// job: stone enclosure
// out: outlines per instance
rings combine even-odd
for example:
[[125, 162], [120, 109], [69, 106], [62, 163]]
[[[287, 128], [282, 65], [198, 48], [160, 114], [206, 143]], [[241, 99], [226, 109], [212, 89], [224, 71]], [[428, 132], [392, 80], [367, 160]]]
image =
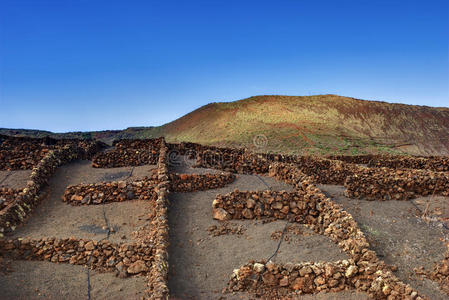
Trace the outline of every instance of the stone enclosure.
[[[94, 140], [66, 140], [18, 138], [0, 135], [0, 167], [5, 177], [0, 182], [0, 268], [7, 269], [1, 262], [7, 259], [12, 263], [25, 260], [85, 266], [88, 270], [115, 274], [120, 279], [134, 277], [145, 278], [146, 287], [140, 297], [148, 299], [166, 299], [170, 296], [169, 225], [170, 193], [191, 193], [219, 189], [231, 184], [240, 176], [252, 175], [262, 180], [268, 177], [292, 186], [292, 191], [275, 191], [268, 187], [264, 191], [236, 190], [226, 193], [218, 193], [210, 204], [210, 218], [226, 224], [231, 221], [259, 220], [265, 222], [284, 220], [289, 224], [300, 224], [329, 239], [346, 255], [347, 259], [332, 261], [310, 261], [278, 263], [272, 260], [248, 258], [247, 264], [230, 266], [229, 281], [223, 283], [223, 297], [232, 297], [236, 292], [251, 297], [274, 299], [293, 298], [301, 294], [336, 293], [347, 290], [356, 290], [373, 299], [431, 299], [427, 295], [396, 276], [396, 266], [385, 263], [372, 246], [364, 231], [349, 212], [319, 189], [319, 184], [345, 186], [344, 195], [354, 201], [410, 201], [420, 197], [439, 196], [447, 201], [449, 196], [449, 159], [445, 157], [397, 157], [370, 155], [360, 156], [305, 157], [251, 152], [245, 149], [222, 148], [191, 143], [169, 144], [163, 138], [142, 140], [121, 140], [114, 142], [113, 148]], [[104, 236], [101, 240], [67, 236], [55, 237], [51, 236], [29, 237], [16, 236], [16, 230], [29, 226], [35, 210], [45, 198], [46, 187], [59, 167], [81, 160], [91, 160], [92, 170], [132, 167], [130, 174], [118, 180], [79, 183], [66, 186], [60, 200], [67, 205], [67, 209], [102, 207], [106, 225], [102, 228]], [[134, 240], [117, 241], [111, 237], [117, 229], [109, 223], [105, 208], [116, 203], [124, 204], [139, 201], [149, 204], [150, 209], [143, 211], [142, 224], [133, 234]], [[433, 269], [416, 272], [440, 286], [441, 293], [449, 296], [449, 249], [444, 258], [436, 263]], [[29, 178], [23, 184], [23, 188], [2, 186], [3, 181], [21, 170], [30, 170]], [[182, 159], [189, 159], [198, 170], [216, 170], [192, 174], [173, 171]], [[138, 178], [132, 177], [133, 170], [140, 166], [153, 166]], [[440, 224], [443, 230], [449, 230], [447, 217], [435, 217], [432, 222]], [[90, 299], [90, 280], [88, 295]]]

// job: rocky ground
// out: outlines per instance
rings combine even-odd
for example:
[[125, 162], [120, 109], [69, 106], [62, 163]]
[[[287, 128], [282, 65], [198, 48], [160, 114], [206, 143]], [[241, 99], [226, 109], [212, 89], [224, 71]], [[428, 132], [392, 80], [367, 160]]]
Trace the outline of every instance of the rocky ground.
[[[34, 238], [51, 237], [67, 238], [72, 237], [99, 240], [105, 238], [107, 234], [105, 216], [109, 224], [114, 230], [108, 240], [115, 242], [132, 242], [134, 238], [133, 232], [139, 229], [146, 221], [143, 216], [152, 208], [148, 202], [136, 200], [102, 205], [74, 206], [62, 202], [61, 198], [67, 186], [73, 184], [120, 180], [135, 180], [147, 176], [149, 171], [155, 166], [128, 167], [105, 169], [92, 169], [90, 161], [77, 161], [59, 168], [44, 192], [45, 197], [24, 225], [19, 227], [14, 233], [13, 237], [30, 237]], [[0, 299], [87, 299], [88, 291], [88, 281], [87, 268], [73, 265], [34, 261], [13, 261], [9, 263], [12, 272], [0, 275]], [[124, 279], [116, 277], [113, 273], [101, 273], [90, 270], [91, 299], [138, 299], [143, 296], [147, 283], [144, 276], [137, 276]], [[8, 186], [20, 186], [26, 171], [11, 171], [7, 181]]]
[[[325, 236], [315, 234], [304, 226], [286, 221], [236, 220], [220, 222], [212, 219], [212, 202], [217, 194], [225, 194], [236, 190], [284, 190], [291, 191], [292, 187], [268, 177], [249, 175], [238, 175], [234, 182], [222, 188], [198, 192], [170, 194], [169, 222], [170, 228], [169, 286], [172, 299], [253, 299], [251, 295], [241, 293], [233, 294], [222, 294], [234, 269], [252, 260], [269, 259], [273, 254], [282, 239], [279, 250], [272, 260], [279, 263], [310, 261], [334, 261], [347, 258], [346, 254]], [[408, 201], [372, 201], [351, 199], [344, 196], [344, 187], [332, 185], [318, 185], [321, 190], [351, 213], [368, 239], [374, 251], [388, 264], [397, 266], [396, 276], [432, 299], [448, 299], [435, 282], [422, 278], [414, 270], [417, 266], [429, 270], [443, 258], [449, 238], [449, 217], [448, 198], [440, 196], [421, 197]], [[113, 242], [131, 242], [136, 239], [133, 233], [148, 221], [145, 216], [152, 208], [148, 202], [136, 200], [110, 203], [103, 205], [75, 206], [62, 202], [61, 197], [68, 185], [121, 180], [134, 180], [145, 177], [154, 166], [128, 167], [104, 169], [91, 167], [90, 161], [77, 161], [59, 168], [44, 191], [42, 201], [25, 224], [15, 231], [13, 237], [72, 237], [99, 240], [107, 237], [107, 224], [114, 230], [108, 239]], [[11, 271], [0, 274], [0, 299], [86, 299], [90, 288], [91, 299], [138, 299], [143, 295], [147, 283], [143, 276], [119, 278], [112, 273], [100, 273], [81, 266], [33, 261], [7, 261]], [[0, 185], [16, 188], [24, 188], [30, 171], [0, 171]], [[204, 174], [221, 172], [213, 169], [192, 168], [193, 161], [182, 156], [178, 161], [172, 163], [171, 172]], [[345, 291], [340, 293], [307, 295], [296, 299], [368, 299], [367, 295], [354, 291]]]
[[[290, 191], [292, 187], [268, 177], [239, 174], [235, 182], [223, 188], [219, 189], [190, 193], [171, 193], [170, 198], [171, 205], [169, 210], [170, 232], [170, 264], [169, 283], [171, 295], [178, 299], [247, 299], [253, 297], [242, 294], [224, 294], [220, 292], [225, 288], [232, 271], [252, 259], [269, 258], [276, 250], [281, 233], [286, 225], [289, 226], [278, 253], [272, 260], [279, 263], [309, 261], [332, 261], [348, 258], [341, 250], [326, 237], [315, 234], [303, 226], [295, 224], [288, 224], [284, 221], [265, 222], [256, 220], [230, 221], [225, 225], [221, 222], [213, 220], [211, 214], [211, 205], [217, 193], [224, 194], [236, 189], [243, 190], [285, 190]], [[348, 299], [349, 294], [351, 299], [366, 299], [366, 295], [353, 292], [347, 292], [339, 294], [327, 294], [304, 297], [304, 299]], [[187, 160], [187, 164], [176, 166], [172, 169], [178, 172], [195, 173], [213, 172], [215, 170], [203, 169], [191, 169]], [[217, 235], [211, 234], [210, 228], [215, 226], [217, 231], [221, 227], [231, 228], [230, 233]], [[237, 233], [232, 232], [232, 228], [236, 228]]]
[[[440, 197], [424, 197], [409, 201], [375, 201], [351, 199], [344, 196], [344, 187], [333, 185], [319, 185], [318, 187], [328, 196], [342, 205], [344, 209], [351, 213], [361, 229], [366, 235], [371, 245], [381, 259], [388, 264], [397, 266], [396, 276], [406, 283], [410, 284], [420, 292], [432, 299], [447, 299], [447, 295], [442, 292], [436, 283], [417, 275], [414, 269], [422, 266], [426, 270], [431, 271], [436, 263], [442, 260], [447, 249], [446, 244], [449, 240], [449, 230], [443, 227], [442, 222], [427, 222], [422, 218], [422, 212], [415, 202], [430, 202], [432, 207], [440, 207], [441, 201], [445, 199], [447, 208], [448, 198]], [[429, 217], [435, 210], [428, 210]]]

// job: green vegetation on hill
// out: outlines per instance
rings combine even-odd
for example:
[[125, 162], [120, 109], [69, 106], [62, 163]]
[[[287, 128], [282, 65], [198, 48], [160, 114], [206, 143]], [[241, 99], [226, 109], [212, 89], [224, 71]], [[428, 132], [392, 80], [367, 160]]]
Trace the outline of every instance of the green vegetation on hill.
[[[224, 146], [245, 146], [254, 150], [304, 154], [326, 154], [339, 153], [346, 154], [383, 153], [438, 154], [449, 155], [449, 108], [438, 108], [362, 100], [334, 95], [318, 95], [314, 96], [257, 96], [233, 102], [213, 103], [204, 106], [174, 121], [159, 127], [147, 127], [131, 128], [121, 131], [92, 132], [91, 137], [107, 140], [118, 138], [142, 138], [166, 136], [167, 140], [173, 142], [187, 141]], [[78, 136], [82, 133], [70, 133]]]

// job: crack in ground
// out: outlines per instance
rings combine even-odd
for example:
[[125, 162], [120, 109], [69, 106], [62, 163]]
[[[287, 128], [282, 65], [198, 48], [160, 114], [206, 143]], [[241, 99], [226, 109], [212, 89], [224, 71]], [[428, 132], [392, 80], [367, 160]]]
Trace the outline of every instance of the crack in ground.
[[[105, 230], [106, 232], [106, 237], [103, 238], [96, 243], [98, 243], [104, 240], [105, 240], [109, 239], [111, 232], [111, 228], [110, 223], [106, 214], [105, 203], [103, 200], [102, 205], [103, 216], [107, 229]], [[87, 274], [88, 294], [88, 300], [91, 300], [91, 289], [90, 270], [90, 266], [93, 255], [93, 251], [92, 251], [88, 261]], [[87, 230], [91, 229], [95, 230], [97, 229], [95, 225], [85, 225]], [[130, 171], [128, 176], [123, 180], [125, 180], [129, 179], [132, 175], [134, 170], [134, 167], [132, 167], [131, 171]], [[111, 175], [116, 175], [121, 173], [115, 173], [117, 174], [113, 174]], [[120, 175], [121, 178], [124, 175]]]

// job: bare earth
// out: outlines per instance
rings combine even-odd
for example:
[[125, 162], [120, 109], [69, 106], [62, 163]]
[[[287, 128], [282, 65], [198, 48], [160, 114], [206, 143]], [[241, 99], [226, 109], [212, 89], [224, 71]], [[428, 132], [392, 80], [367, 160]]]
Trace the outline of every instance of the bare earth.
[[388, 264], [395, 265], [399, 268], [395, 275], [405, 282], [410, 284], [423, 294], [428, 296], [432, 299], [447, 299], [447, 295], [443, 293], [435, 282], [417, 276], [413, 269], [422, 265], [426, 270], [432, 270], [434, 263], [441, 261], [446, 250], [443, 241], [449, 241], [449, 231], [440, 226], [428, 224], [419, 218], [420, 214], [411, 201], [376, 201], [360, 200], [348, 198], [343, 195], [344, 187], [332, 185], [319, 185], [319, 188], [334, 200], [342, 205], [344, 209], [351, 213], [361, 229], [366, 235], [371, 245], [378, 255], [382, 259]]
[[[272, 260], [279, 263], [309, 261], [335, 261], [348, 258], [334, 243], [324, 236], [315, 234], [301, 224], [289, 224], [285, 221], [264, 222], [255, 220], [229, 221], [227, 225], [233, 228], [240, 228], [241, 234], [228, 234], [213, 236], [209, 230], [212, 225], [219, 226], [224, 224], [212, 219], [212, 202], [218, 193], [224, 194], [235, 190], [291, 190], [292, 187], [271, 178], [251, 175], [237, 175], [236, 181], [224, 188], [192, 193], [170, 193], [169, 221], [170, 225], [169, 287], [173, 299], [252, 299], [251, 294], [221, 294], [234, 269], [252, 260], [268, 259], [275, 252], [281, 233], [285, 226], [291, 229], [285, 235], [278, 253]], [[444, 242], [449, 240], [449, 231], [442, 225], [449, 216], [446, 197], [424, 197], [409, 201], [370, 201], [350, 199], [343, 195], [344, 186], [320, 185], [324, 193], [340, 204], [352, 215], [367, 236], [373, 248], [383, 260], [398, 267], [397, 276], [433, 299], [447, 299], [434, 282], [418, 277], [412, 269], [421, 265], [428, 270], [432, 269], [434, 263], [441, 260], [445, 251]], [[77, 161], [59, 168], [44, 192], [46, 196], [25, 224], [14, 232], [14, 237], [72, 237], [100, 240], [106, 236], [104, 215], [115, 231], [109, 238], [114, 242], [130, 242], [134, 239], [132, 233], [145, 223], [144, 214], [151, 209], [148, 202], [136, 200], [102, 205], [72, 206], [62, 202], [61, 198], [67, 186], [72, 184], [119, 180], [134, 180], [146, 176], [153, 166], [100, 169], [91, 168], [89, 161]], [[0, 299], [88, 299], [87, 267], [32, 261], [15, 261], [10, 264], [14, 272], [0, 275]], [[101, 273], [90, 271], [91, 299], [139, 299], [146, 287], [145, 277], [140, 276], [123, 279], [118, 278], [112, 273]], [[31, 171], [1, 171], [0, 176], [3, 185], [16, 188], [24, 187]], [[366, 294], [353, 291], [345, 291], [341, 293], [306, 295], [296, 299], [368, 299]], [[216, 173], [221, 171], [206, 169], [195, 169], [191, 167], [193, 162], [183, 158], [180, 165], [173, 167], [172, 171], [183, 173]], [[427, 222], [420, 218], [424, 211], [431, 221]]]
[[22, 189], [27, 186], [26, 185], [31, 173], [31, 170], [6, 171], [0, 170], [0, 186], [5, 186], [11, 188], [18, 189]]
[[[169, 286], [171, 295], [178, 299], [242, 299], [254, 298], [249, 295], [241, 293], [235, 295], [227, 294], [223, 295], [221, 291], [225, 288], [233, 269], [237, 268], [253, 259], [268, 259], [275, 251], [279, 241], [271, 238], [273, 233], [282, 231], [287, 221], [277, 221], [266, 223], [255, 220], [229, 221], [236, 226], [241, 226], [245, 229], [242, 235], [232, 235], [210, 236], [207, 229], [212, 225], [221, 225], [218, 221], [212, 220], [212, 202], [218, 193], [224, 194], [237, 189], [242, 191], [249, 190], [291, 190], [292, 187], [268, 177], [262, 177], [239, 174], [235, 182], [223, 188], [201, 192], [187, 193], [176, 193], [170, 194], [171, 205], [169, 211], [170, 232], [169, 267], [170, 265]], [[291, 233], [287, 234], [289, 240], [282, 242], [278, 255], [271, 260], [279, 263], [309, 261], [333, 261], [347, 258], [346, 254], [341, 251], [331, 240], [321, 235], [317, 235], [303, 226], [294, 224], [293, 226], [298, 226], [302, 233], [298, 235]], [[352, 292], [308, 296], [302, 299], [359, 299], [367, 299], [365, 294]], [[202, 173], [212, 171], [205, 169], [190, 169], [186, 167], [175, 167], [176, 172]]]
[[[136, 180], [148, 175], [149, 170], [156, 166], [148, 166], [105, 169], [91, 168], [91, 161], [77, 161], [59, 168], [54, 175], [45, 191], [46, 196], [27, 221], [15, 231], [13, 237], [30, 237], [34, 238], [51, 237], [67, 238], [72, 237], [99, 240], [105, 238], [107, 231], [102, 228], [106, 225], [104, 212], [110, 225], [115, 229], [115, 233], [110, 235], [109, 240], [116, 242], [132, 242], [132, 237], [131, 233], [147, 222], [142, 216], [152, 208], [148, 202], [136, 200], [102, 205], [78, 206], [72, 206], [63, 202], [61, 198], [67, 186], [71, 184], [88, 183], [117, 180]], [[88, 292], [87, 277], [87, 268], [80, 266], [33, 261], [14, 261], [10, 264], [14, 272], [7, 274], [0, 274], [0, 299], [87, 299]], [[113, 273], [99, 273], [91, 270], [91, 299], [139, 299], [146, 287], [145, 277], [141, 276], [124, 279], [117, 278]], [[22, 171], [15, 171], [8, 178], [8, 186], [19, 186], [24, 176], [15, 175]]]

